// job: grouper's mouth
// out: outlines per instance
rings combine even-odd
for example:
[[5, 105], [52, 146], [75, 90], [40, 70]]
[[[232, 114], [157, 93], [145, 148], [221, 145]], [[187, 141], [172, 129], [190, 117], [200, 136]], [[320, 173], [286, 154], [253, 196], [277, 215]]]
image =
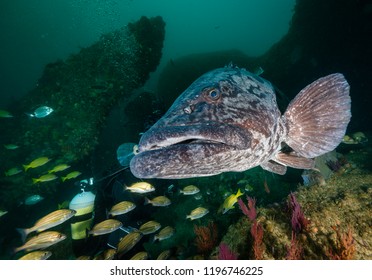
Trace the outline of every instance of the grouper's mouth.
[[213, 175], [211, 170], [208, 170], [208, 165], [213, 165], [213, 157], [232, 149], [243, 149], [247, 147], [249, 140], [244, 132], [241, 128], [229, 125], [222, 124], [218, 125], [207, 125], [182, 126], [159, 127], [159, 128], [154, 127], [145, 133], [140, 140], [138, 148], [139, 152], [131, 161], [130, 166], [132, 172], [136, 177], [143, 178], [183, 178], [193, 176], [206, 176]]

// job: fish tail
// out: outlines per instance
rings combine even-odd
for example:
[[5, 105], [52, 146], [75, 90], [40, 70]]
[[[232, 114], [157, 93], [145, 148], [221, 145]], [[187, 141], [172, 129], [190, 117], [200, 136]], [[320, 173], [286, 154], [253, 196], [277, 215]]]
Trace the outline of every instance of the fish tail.
[[159, 240], [157, 236], [156, 235], [151, 237], [150, 238], [149, 242], [152, 243], [154, 243]]
[[151, 202], [149, 198], [145, 197], [145, 200], [144, 205], [151, 204]]
[[28, 165], [23, 165], [25, 172], [31, 167]]
[[27, 236], [30, 232], [30, 230], [28, 229], [20, 228], [16, 228], [16, 230], [20, 233], [22, 241], [23, 242], [25, 241]]
[[39, 179], [33, 178], [32, 177], [33, 184], [35, 184], [39, 182]]
[[339, 73], [335, 73], [318, 79], [306, 87], [292, 100], [284, 114], [283, 119], [287, 127], [287, 135], [285, 141], [298, 155], [307, 158], [313, 158], [333, 150], [339, 145], [342, 140], [351, 117], [351, 100], [349, 94], [350, 87], [343, 75]]
[[237, 198], [243, 195], [243, 194], [240, 189], [241, 188], [239, 188], [236, 194], [236, 196]]
[[12, 249], [10, 249], [10, 255], [14, 255], [20, 251], [23, 250], [22, 246], [18, 247], [16, 247]]
[[68, 177], [61, 177], [62, 182], [64, 182], [67, 178]]

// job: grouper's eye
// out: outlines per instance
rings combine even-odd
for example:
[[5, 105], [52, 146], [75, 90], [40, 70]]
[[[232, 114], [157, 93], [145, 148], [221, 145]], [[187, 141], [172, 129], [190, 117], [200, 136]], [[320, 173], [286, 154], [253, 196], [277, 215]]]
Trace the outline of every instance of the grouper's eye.
[[218, 100], [221, 96], [221, 94], [219, 90], [215, 88], [210, 88], [212, 89], [208, 89], [206, 92], [207, 97], [211, 100], [214, 101]]

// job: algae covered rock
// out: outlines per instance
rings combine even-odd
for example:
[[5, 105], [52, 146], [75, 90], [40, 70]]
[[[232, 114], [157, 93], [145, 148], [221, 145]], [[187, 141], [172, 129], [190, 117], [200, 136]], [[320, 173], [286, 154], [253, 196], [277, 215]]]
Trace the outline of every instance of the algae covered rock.
[[[50, 164], [63, 163], [73, 165], [82, 160], [94, 150], [98, 144], [99, 136], [105, 124], [106, 118], [114, 105], [120, 100], [124, 101], [131, 98], [133, 90], [143, 86], [149, 76], [150, 72], [155, 70], [160, 60], [165, 33], [165, 24], [161, 17], [148, 18], [142, 17], [141, 19], [112, 32], [102, 35], [97, 42], [88, 47], [83, 48], [77, 53], [71, 55], [66, 59], [47, 64], [35, 88], [20, 100], [14, 103], [10, 109], [15, 116], [8, 121], [3, 122], [0, 129], [2, 137], [1, 143], [16, 143], [21, 147], [12, 153], [2, 150], [1, 157], [0, 169], [4, 171], [16, 166], [20, 166], [41, 156], [46, 156], [54, 160]], [[30, 176], [20, 174], [16, 181], [12, 178], [1, 178], [3, 185], [17, 185], [28, 186], [32, 183]], [[41, 106], [47, 106], [53, 109], [53, 113], [43, 118], [33, 118], [28, 115]], [[54, 166], [45, 166], [45, 170], [40, 169], [31, 176], [38, 176]], [[17, 188], [12, 199], [5, 199], [12, 202], [21, 191]], [[4, 197], [10, 194], [7, 190]]]
[[[114, 104], [121, 98], [130, 96], [133, 90], [143, 85], [148, 77], [150, 72], [155, 70], [160, 59], [164, 36], [165, 23], [160, 17], [150, 18], [142, 17], [140, 20], [113, 32], [102, 35], [98, 42], [88, 47], [81, 49], [79, 53], [70, 56], [65, 60], [60, 60], [46, 65], [44, 72], [36, 87], [17, 104], [14, 109], [19, 112], [20, 118], [14, 120], [12, 126], [16, 128], [10, 136], [8, 132], [3, 133], [11, 139], [17, 138], [17, 142], [22, 144], [24, 148], [54, 157], [63, 157], [66, 162], [81, 159], [92, 151], [97, 144], [98, 135], [107, 115]], [[29, 112], [40, 105], [46, 105], [54, 109], [54, 113], [46, 118], [38, 120], [23, 117], [22, 112]], [[147, 33], [151, 38], [146, 38]], [[14, 122], [19, 122], [15, 127]]]

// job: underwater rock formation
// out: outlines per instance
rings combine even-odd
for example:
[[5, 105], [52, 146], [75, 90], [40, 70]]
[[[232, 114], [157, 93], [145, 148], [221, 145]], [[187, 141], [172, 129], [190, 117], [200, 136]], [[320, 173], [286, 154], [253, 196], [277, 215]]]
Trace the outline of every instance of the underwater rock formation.
[[[161, 58], [163, 43], [165, 35], [165, 23], [161, 17], [147, 18], [142, 18], [115, 31], [102, 35], [98, 41], [90, 46], [81, 49], [79, 53], [70, 55], [67, 59], [47, 64], [35, 88], [29, 92], [26, 96], [12, 106], [11, 110], [15, 117], [6, 122], [2, 123], [0, 130], [4, 143], [16, 143], [21, 147], [12, 153], [2, 151], [1, 157], [2, 161], [0, 169], [7, 170], [12, 167], [27, 163], [41, 156], [46, 156], [53, 159], [53, 164], [63, 163], [73, 165], [83, 159], [93, 151], [98, 144], [98, 139], [110, 111], [119, 99], [123, 100], [131, 98], [133, 90], [142, 86], [149, 77], [149, 73], [155, 70]], [[25, 114], [30, 113], [40, 106], [48, 106], [54, 110], [51, 114], [43, 118], [31, 118]], [[20, 174], [17, 180], [17, 185], [28, 185], [31, 180]], [[1, 184], [6, 185], [13, 185], [13, 178], [9, 177]], [[5, 189], [6, 194], [1, 194], [2, 199], [10, 194]], [[6, 201], [16, 201], [14, 198]], [[40, 168], [39, 172], [45, 172]]]
[[[98, 42], [89, 47], [82, 49], [78, 54], [70, 56], [68, 59], [47, 65], [37, 87], [24, 99], [22, 110], [26, 111], [39, 104], [47, 104], [55, 110], [55, 114], [39, 123], [35, 122], [31, 126], [29, 122], [24, 123], [23, 131], [27, 131], [23, 140], [24, 145], [31, 145], [35, 149], [34, 145], [42, 141], [45, 148], [49, 148], [49, 152], [54, 156], [62, 157], [68, 162], [81, 159], [92, 151], [97, 144], [97, 137], [108, 113], [117, 100], [124, 96], [129, 97], [133, 89], [142, 86], [149, 76], [149, 72], [154, 71], [161, 57], [162, 44], [164, 39], [164, 23], [160, 17], [150, 19], [143, 17], [138, 21], [111, 33], [103, 35]], [[147, 40], [146, 34], [151, 34], [151, 40]]]
[[[300, 187], [296, 195], [310, 223], [306, 230], [296, 235], [297, 243], [304, 250], [301, 259], [370, 259], [372, 250], [371, 227], [371, 214], [370, 200], [372, 189], [372, 176], [359, 169], [355, 169], [346, 174], [339, 174], [332, 177], [325, 186]], [[266, 248], [263, 259], [285, 259], [292, 241], [291, 217], [290, 212], [285, 210], [285, 201], [283, 204], [272, 207], [258, 207], [258, 221], [262, 224], [264, 233], [263, 238]], [[242, 217], [237, 223], [231, 225], [227, 233], [222, 239], [234, 252], [239, 254], [244, 259], [244, 255], [253, 250], [253, 242], [248, 234], [250, 223], [246, 217]]]

